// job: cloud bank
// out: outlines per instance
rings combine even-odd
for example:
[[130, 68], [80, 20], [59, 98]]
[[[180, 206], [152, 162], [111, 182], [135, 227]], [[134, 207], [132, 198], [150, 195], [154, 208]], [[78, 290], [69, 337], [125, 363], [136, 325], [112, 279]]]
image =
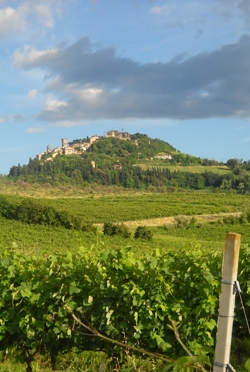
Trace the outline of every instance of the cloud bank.
[[28, 30], [33, 30], [39, 27], [46, 29], [51, 29], [54, 25], [56, 16], [60, 15], [62, 9], [66, 1], [72, 1], [70, 0], [53, 0], [53, 3], [49, 0], [21, 0], [17, 2], [13, 1], [4, 1], [0, 2], [0, 41], [8, 39], [14, 36], [26, 35], [24, 34], [30, 31]]
[[114, 48], [104, 48], [91, 44], [89, 38], [84, 37], [73, 44], [46, 50], [38, 50], [29, 46], [15, 51], [13, 59], [15, 66], [22, 70], [43, 69], [45, 78], [45, 90], [49, 95], [43, 110], [38, 115], [39, 119], [47, 121], [69, 121], [105, 119], [152, 119], [160, 118], [185, 119], [223, 117], [247, 118], [250, 114], [250, 35], [243, 35], [237, 43], [225, 45], [221, 49], [206, 53], [197, 54], [184, 60], [176, 58], [166, 63], [139, 63], [131, 59], [117, 56]]

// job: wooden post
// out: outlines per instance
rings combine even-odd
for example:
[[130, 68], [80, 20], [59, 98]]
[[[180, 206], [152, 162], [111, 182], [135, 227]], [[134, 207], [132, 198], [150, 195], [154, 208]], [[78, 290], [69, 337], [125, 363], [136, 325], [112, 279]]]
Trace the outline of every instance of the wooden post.
[[221, 292], [220, 296], [218, 320], [217, 326], [216, 345], [215, 351], [214, 372], [225, 372], [233, 369], [230, 365], [230, 357], [233, 322], [234, 313], [235, 297], [237, 290], [237, 277], [241, 234], [227, 233], [223, 258], [222, 269]]

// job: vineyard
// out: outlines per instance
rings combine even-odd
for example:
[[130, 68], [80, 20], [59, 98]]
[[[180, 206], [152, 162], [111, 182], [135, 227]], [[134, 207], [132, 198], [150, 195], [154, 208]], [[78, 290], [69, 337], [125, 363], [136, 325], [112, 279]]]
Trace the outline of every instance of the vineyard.
[[[47, 217], [42, 222], [24, 222], [33, 199], [16, 196], [3, 196], [0, 222], [1, 234], [0, 246], [1, 258], [0, 344], [2, 359], [1, 371], [49, 371], [53, 370], [82, 371], [178, 371], [185, 367], [198, 370], [209, 371], [212, 367], [220, 286], [219, 280], [224, 242], [227, 232], [234, 231], [242, 234], [242, 246], [240, 256], [239, 279], [246, 311], [250, 314], [249, 249], [249, 221], [237, 217], [218, 219], [211, 223], [198, 223], [192, 216], [196, 215], [222, 213], [243, 213], [248, 210], [249, 196], [243, 195], [188, 193], [173, 193], [169, 194], [149, 194], [90, 197], [79, 199], [47, 199], [33, 200], [39, 213], [46, 206]], [[132, 229], [126, 238], [118, 235], [110, 236], [103, 233], [102, 225], [111, 226], [111, 222], [118, 223], [149, 218], [175, 216], [180, 225], [149, 227], [153, 240], [135, 239]], [[243, 366], [249, 354], [244, 351], [248, 342], [248, 334], [240, 303], [237, 299], [233, 336], [233, 365]], [[72, 215], [81, 220], [83, 224], [71, 226], [51, 226], [46, 221], [65, 215], [64, 223]], [[87, 224], [98, 224], [96, 230], [86, 231], [81, 228]], [[2, 217], [7, 212], [3, 205], [11, 208], [13, 218]], [[23, 221], [13, 217], [22, 215]], [[34, 217], [29, 213], [30, 220]]]
[[[39, 198], [40, 202], [55, 208], [59, 211], [69, 212], [77, 216], [81, 216], [86, 223], [103, 223], [107, 221], [114, 222], [120, 221], [137, 220], [171, 216], [180, 215], [191, 215], [241, 212], [244, 205], [250, 204], [250, 196], [246, 195], [218, 193], [190, 192], [184, 192], [182, 193], [133, 193], [111, 196], [113, 195], [96, 195], [80, 198], [52, 198], [54, 199]], [[6, 196], [12, 204], [17, 204], [28, 198], [13, 196]]]
[[[82, 247], [76, 254], [47, 255], [43, 257], [24, 256], [15, 249], [2, 254], [1, 263], [1, 308], [0, 347], [2, 351], [14, 347], [20, 360], [26, 361], [29, 371], [37, 354], [49, 356], [52, 364], [56, 364], [57, 355], [71, 351], [96, 350], [105, 352], [107, 359], [111, 358], [114, 369], [122, 365], [125, 355], [119, 343], [126, 343], [128, 351], [130, 346], [149, 351], [156, 359], [159, 354], [165, 356], [160, 359], [162, 369], [171, 362], [174, 367], [185, 352], [177, 341], [173, 332], [169, 326], [176, 323], [182, 341], [196, 357], [196, 361], [209, 368], [213, 355], [219, 292], [219, 279], [221, 255], [212, 251], [204, 255], [204, 251], [197, 249], [192, 253], [186, 249], [179, 252], [162, 252], [158, 250], [143, 258], [137, 258], [127, 249], [103, 251], [100, 255], [92, 255]], [[249, 270], [243, 263], [249, 260], [249, 249], [243, 249], [241, 253], [240, 272], [239, 276], [244, 294], [244, 299], [248, 310]], [[238, 304], [234, 327], [235, 338], [245, 338], [247, 334], [243, 315]], [[82, 322], [76, 323], [74, 316]], [[106, 337], [96, 337], [100, 334]]]

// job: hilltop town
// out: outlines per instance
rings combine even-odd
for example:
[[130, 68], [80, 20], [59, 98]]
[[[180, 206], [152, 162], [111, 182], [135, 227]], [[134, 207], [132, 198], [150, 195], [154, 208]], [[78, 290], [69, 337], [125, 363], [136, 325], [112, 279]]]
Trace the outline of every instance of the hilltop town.
[[[53, 149], [50, 148], [50, 145], [47, 146], [47, 150], [44, 152], [42, 152], [37, 155], [37, 159], [40, 160], [44, 157], [46, 157], [46, 161], [53, 161], [54, 158], [59, 155], [64, 155], [81, 154], [89, 149], [92, 145], [92, 144], [101, 139], [101, 137], [97, 136], [93, 136], [89, 138], [89, 142], [77, 142], [70, 145], [69, 146], [67, 138], [62, 138], [62, 145], [61, 147], [57, 147]], [[106, 138], [116, 138], [122, 140], [127, 140], [131, 141], [129, 132], [123, 132], [125, 131], [120, 132], [117, 130], [111, 130], [106, 133]], [[138, 145], [137, 141], [135, 141], [135, 145]]]

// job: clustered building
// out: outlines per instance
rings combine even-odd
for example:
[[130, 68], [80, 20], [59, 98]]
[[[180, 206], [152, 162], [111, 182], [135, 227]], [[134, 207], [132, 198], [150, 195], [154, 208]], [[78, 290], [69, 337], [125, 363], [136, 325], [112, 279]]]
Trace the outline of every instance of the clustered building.
[[[100, 139], [101, 138], [97, 136], [94, 136], [90, 137], [89, 142], [86, 142], [82, 143], [82, 142], [71, 144], [69, 147], [67, 138], [62, 138], [62, 146], [60, 147], [55, 147], [52, 151], [49, 145], [47, 147], [47, 151], [43, 152], [41, 152], [37, 155], [37, 159], [40, 160], [44, 157], [46, 156], [46, 160], [47, 161], [51, 161], [58, 155], [68, 155], [77, 154], [77, 155], [81, 154], [85, 151], [94, 143]], [[120, 132], [117, 130], [110, 130], [110, 131], [106, 133], [106, 138], [118, 138], [122, 140], [130, 140], [130, 136], [128, 132]], [[51, 156], [47, 157], [49, 154]]]
[[120, 132], [116, 130], [111, 130], [106, 133], [106, 137], [108, 138], [112, 137], [113, 138], [118, 138], [124, 140], [130, 140], [130, 136], [128, 132], [123, 132], [125, 131]]
[[64, 155], [81, 154], [85, 151], [95, 142], [100, 139], [98, 136], [92, 136], [89, 141], [90, 142], [80, 143], [82, 142], [71, 144], [69, 147], [67, 138], [63, 138], [62, 141], [62, 145], [61, 147], [57, 147], [52, 150], [51, 149], [49, 145], [47, 146], [47, 150], [46, 152], [42, 152], [37, 155], [38, 160], [40, 160], [44, 157], [48, 155], [50, 155], [50, 157], [46, 158], [46, 161], [51, 161], [58, 155]]
[[[64, 155], [81, 154], [87, 150], [94, 143], [99, 140], [100, 140], [100, 136], [92, 136], [89, 140], [89, 142], [82, 143], [82, 142], [71, 144], [69, 147], [67, 138], [63, 138], [62, 141], [62, 145], [61, 147], [57, 147], [52, 150], [48, 144], [47, 148], [47, 152], [42, 152], [37, 155], [37, 159], [40, 160], [44, 157], [46, 156], [46, 160], [44, 161], [53, 161], [54, 158], [58, 155]], [[118, 138], [122, 140], [130, 140], [130, 136], [128, 132], [123, 132], [125, 131], [120, 132], [116, 130], [111, 130], [106, 133], [106, 138]]]
[[164, 154], [162, 155], [158, 155], [154, 156], [154, 159], [170, 160], [172, 159], [172, 156], [168, 154]]
[[[44, 157], [46, 157], [45, 161], [52, 161], [58, 155], [64, 155], [81, 154], [87, 150], [94, 143], [99, 140], [100, 140], [100, 136], [92, 136], [89, 140], [89, 142], [83, 142], [85, 143], [80, 142], [72, 144], [69, 147], [67, 138], [62, 138], [62, 147], [57, 147], [52, 150], [48, 144], [46, 152], [42, 152], [37, 155], [37, 159], [40, 160]], [[124, 132], [122, 128], [122, 133], [117, 130], [111, 130], [106, 133], [106, 138], [117, 138], [121, 140], [131, 140], [129, 132]], [[153, 157], [156, 159], [161, 159], [165, 160], [168, 159], [172, 159], [172, 156], [168, 154], [162, 154]], [[138, 146], [138, 142], [139, 141], [135, 140], [135, 145]], [[118, 168], [121, 166], [117, 163], [116, 167]]]

